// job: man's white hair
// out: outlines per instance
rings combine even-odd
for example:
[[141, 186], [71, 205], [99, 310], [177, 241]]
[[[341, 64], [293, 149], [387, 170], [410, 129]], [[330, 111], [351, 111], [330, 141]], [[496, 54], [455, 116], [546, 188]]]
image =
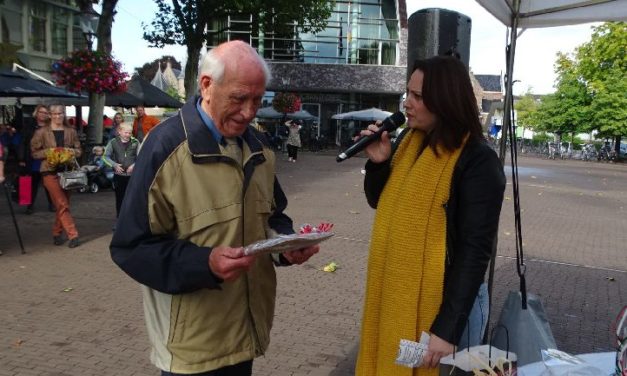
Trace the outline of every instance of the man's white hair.
[[[199, 66], [198, 82], [202, 75], [207, 75], [217, 82], [220, 83], [223, 79], [225, 67], [225, 61], [228, 57], [228, 54], [220, 53], [219, 46], [212, 49], [205, 54]], [[256, 60], [263, 72], [266, 85], [268, 85], [272, 77], [269, 67], [263, 58], [259, 56], [256, 50], [246, 43], [241, 41], [227, 42], [230, 43], [237, 43], [242, 51], [248, 52], [250, 56]], [[235, 60], [229, 62], [233, 64], [239, 63]]]

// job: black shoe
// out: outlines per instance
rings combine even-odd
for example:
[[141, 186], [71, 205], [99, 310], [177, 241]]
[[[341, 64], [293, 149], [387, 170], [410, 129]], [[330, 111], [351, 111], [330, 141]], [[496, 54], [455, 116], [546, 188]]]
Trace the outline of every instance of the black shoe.
[[33, 214], [34, 210], [32, 206], [28, 205], [26, 209], [25, 214], [29, 215]]
[[70, 239], [68, 246], [70, 248], [74, 248], [79, 246], [80, 244], [79, 238], [78, 237], [76, 238]]
[[56, 246], [62, 245], [65, 241], [62, 235], [57, 235], [59, 236], [53, 236], [53, 241], [54, 245], [58, 245]]

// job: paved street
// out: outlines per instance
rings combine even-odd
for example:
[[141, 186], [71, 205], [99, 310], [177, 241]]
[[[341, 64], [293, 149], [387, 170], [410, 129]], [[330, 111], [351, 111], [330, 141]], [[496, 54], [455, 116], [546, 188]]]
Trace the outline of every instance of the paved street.
[[[53, 246], [50, 232], [53, 214], [46, 212], [42, 191], [35, 215], [25, 216], [22, 208], [15, 208], [28, 254], [21, 255], [4, 197], [0, 198], [0, 247], [5, 253], [0, 258], [0, 376], [48, 376], [159, 375], [148, 361], [148, 348], [139, 287], [110, 261], [108, 249], [114, 215], [114, 197], [110, 190], [94, 194], [77, 194], [72, 197], [72, 208], [84, 245], [74, 249]], [[559, 348], [570, 353], [613, 351], [612, 323], [623, 305], [627, 304], [627, 165], [519, 158], [520, 170], [523, 242], [527, 264], [527, 290], [542, 297]], [[322, 252], [304, 266], [278, 269], [278, 298], [272, 340], [268, 353], [255, 361], [254, 375], [351, 375], [358, 341], [369, 237], [374, 211], [368, 207], [363, 196], [361, 168], [366, 159], [356, 157], [338, 165], [334, 156], [303, 153], [296, 164], [280, 160], [279, 177], [290, 200], [289, 213], [297, 224], [327, 220], [334, 223], [336, 236], [323, 244]], [[519, 288], [515, 267], [514, 223], [511, 185], [508, 185], [500, 226], [493, 312], [498, 312], [508, 291]], [[333, 260], [341, 266], [335, 273], [323, 273], [320, 266]]]

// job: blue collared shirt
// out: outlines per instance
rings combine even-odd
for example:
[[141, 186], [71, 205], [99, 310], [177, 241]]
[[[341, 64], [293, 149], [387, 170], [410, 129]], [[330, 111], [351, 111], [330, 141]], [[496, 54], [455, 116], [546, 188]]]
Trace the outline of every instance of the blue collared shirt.
[[214, 138], [218, 143], [223, 145], [225, 141], [223, 140], [223, 136], [216, 127], [213, 121], [201, 106], [201, 102], [202, 98], [199, 99], [196, 105], [197, 110], [201, 118], [212, 134]]

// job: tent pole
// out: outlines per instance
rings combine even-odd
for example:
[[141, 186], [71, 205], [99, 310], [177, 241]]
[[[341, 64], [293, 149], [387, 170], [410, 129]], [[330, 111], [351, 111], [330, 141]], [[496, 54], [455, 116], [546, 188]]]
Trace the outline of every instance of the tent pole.
[[[511, 93], [513, 86], [513, 72], [515, 52], [517, 38], [518, 20], [520, 9], [520, 0], [515, 0], [513, 4], [511, 26], [509, 30], [509, 43], [506, 48], [506, 69], [505, 92], [505, 97], [503, 115], [503, 122], [499, 150], [499, 159], [504, 166], [505, 160], [507, 132], [511, 126], [511, 111], [513, 104], [513, 96]], [[493, 304], [493, 287], [496, 257], [498, 245], [498, 231], [493, 242], [488, 274], [488, 292], [489, 308], [486, 329], [482, 343], [488, 343], [488, 336]], [[512, 128], [510, 132], [515, 132]]]

